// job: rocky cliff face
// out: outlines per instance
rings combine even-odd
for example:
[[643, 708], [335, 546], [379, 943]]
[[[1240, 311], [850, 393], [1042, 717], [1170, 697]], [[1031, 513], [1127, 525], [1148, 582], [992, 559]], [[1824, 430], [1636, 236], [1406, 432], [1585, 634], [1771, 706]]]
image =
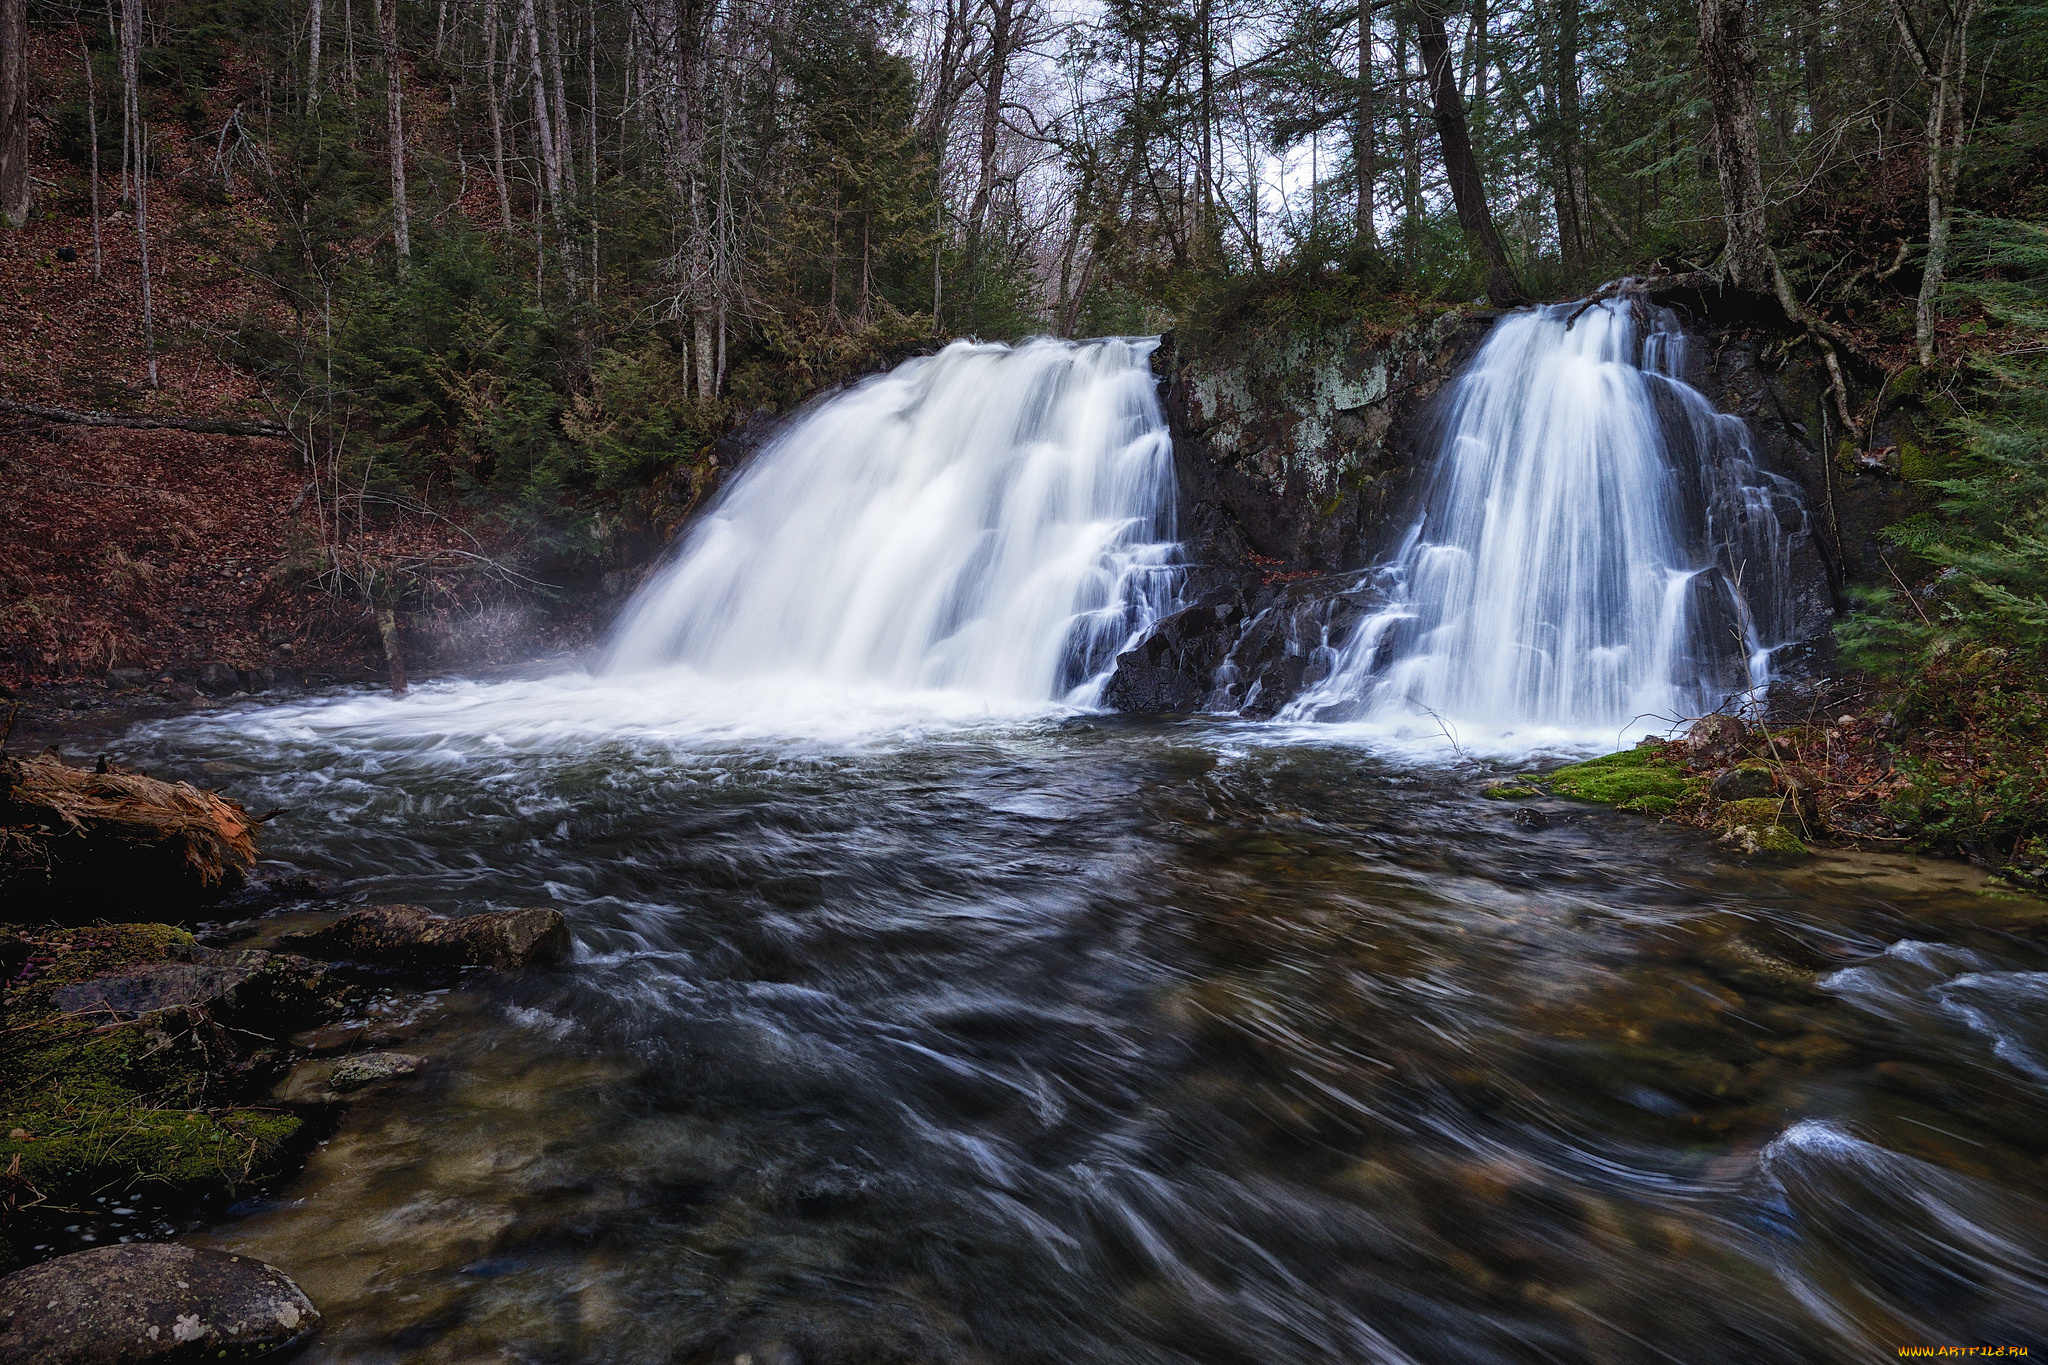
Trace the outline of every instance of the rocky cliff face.
[[1127, 711], [1233, 711], [1268, 717], [1327, 670], [1330, 644], [1340, 643], [1375, 604], [1357, 574], [1385, 552], [1405, 522], [1414, 478], [1435, 443], [1428, 438], [1435, 396], [1482, 343], [1496, 313], [1467, 307], [1423, 316], [1394, 331], [1359, 321], [1268, 339], [1243, 339], [1197, 348], [1169, 334], [1155, 354], [1180, 484], [1180, 532], [1190, 566], [1184, 607], [1119, 659], [1103, 704]]
[[1391, 334], [1365, 323], [1339, 324], [1269, 340], [1245, 340], [1196, 349], [1167, 334], [1153, 360], [1165, 383], [1164, 399], [1180, 481], [1182, 537], [1192, 562], [1225, 572], [1241, 569], [1254, 556], [1277, 562], [1281, 573], [1362, 568], [1376, 553], [1415, 473], [1413, 429], [1433, 395], [1473, 352], [1491, 325], [1493, 310], [1461, 309], [1423, 316]]

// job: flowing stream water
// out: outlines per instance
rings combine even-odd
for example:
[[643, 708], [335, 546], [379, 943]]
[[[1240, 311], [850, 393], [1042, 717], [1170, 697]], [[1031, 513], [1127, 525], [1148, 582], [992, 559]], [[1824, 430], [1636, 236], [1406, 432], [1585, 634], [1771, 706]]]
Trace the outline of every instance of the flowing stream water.
[[[748, 469], [627, 616], [600, 671], [231, 708], [136, 729], [115, 755], [218, 785], [253, 808], [284, 807], [265, 852], [286, 865], [344, 879], [349, 897], [464, 911], [553, 903], [573, 925], [577, 957], [562, 970], [471, 978], [364, 1027], [434, 1059], [425, 1073], [359, 1099], [304, 1169], [196, 1238], [286, 1267], [329, 1315], [307, 1361], [1130, 1365], [1522, 1361], [1842, 1362], [1894, 1358], [1899, 1345], [2048, 1343], [2048, 905], [1991, 889], [1967, 867], [1837, 853], [1791, 868], [1750, 865], [1688, 831], [1556, 801], [1542, 825], [1476, 796], [1484, 766], [1414, 762], [1328, 727], [1124, 719], [1085, 709], [1108, 653], [1172, 600], [1171, 485], [1141, 344], [962, 347], [818, 407]], [[1699, 561], [1683, 526], [1615, 514], [1667, 575]], [[1657, 671], [1602, 663], [1603, 706], [1631, 707]], [[1619, 574], [1611, 599], [1654, 616], [1660, 588]], [[1512, 661], [1472, 686], [1523, 688]]]

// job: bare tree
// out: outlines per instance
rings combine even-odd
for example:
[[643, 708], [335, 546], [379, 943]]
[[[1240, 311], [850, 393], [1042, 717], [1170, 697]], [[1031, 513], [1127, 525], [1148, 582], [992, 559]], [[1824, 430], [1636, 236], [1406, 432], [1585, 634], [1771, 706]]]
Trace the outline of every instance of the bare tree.
[[1892, 0], [1892, 8], [1901, 35], [1929, 92], [1924, 141], [1927, 166], [1928, 242], [1916, 312], [1916, 342], [1921, 365], [1933, 365], [1939, 351], [1934, 329], [1936, 301], [1946, 276], [1946, 259], [1956, 190], [1969, 131], [1963, 112], [1963, 89], [1969, 66], [1968, 32], [1979, 0], [1947, 0], [1935, 6], [1928, 22], [1917, 25], [1905, 0]]
[[309, 111], [318, 111], [321, 95], [321, 65], [324, 13], [324, 0], [308, 0], [308, 28], [309, 50], [307, 76], [306, 106]]
[[142, 24], [142, 0], [121, 0], [120, 54], [124, 99], [124, 141], [129, 145], [123, 156], [132, 163], [132, 196], [139, 251], [143, 326], [148, 387], [155, 389], [159, 381], [153, 329], [153, 290], [148, 238], [148, 137], [139, 109], [139, 59]]

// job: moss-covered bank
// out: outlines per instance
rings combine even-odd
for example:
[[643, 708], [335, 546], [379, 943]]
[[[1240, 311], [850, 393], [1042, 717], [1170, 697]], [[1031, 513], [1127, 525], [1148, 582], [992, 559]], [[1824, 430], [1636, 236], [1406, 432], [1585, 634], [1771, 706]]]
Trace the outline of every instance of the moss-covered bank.
[[[241, 1025], [264, 1021], [225, 1013], [219, 1005], [195, 1001], [124, 1017], [116, 1009], [64, 1009], [64, 988], [166, 968], [205, 953], [183, 929], [160, 924], [118, 924], [78, 928], [0, 927], [17, 969], [0, 994], [0, 1229], [9, 1243], [0, 1260], [22, 1260], [19, 1232], [115, 1186], [176, 1185], [199, 1190], [230, 1187], [271, 1170], [285, 1155], [303, 1120], [289, 1111], [251, 1102], [272, 1077], [276, 1041]], [[246, 980], [255, 974], [237, 967], [233, 976]]]

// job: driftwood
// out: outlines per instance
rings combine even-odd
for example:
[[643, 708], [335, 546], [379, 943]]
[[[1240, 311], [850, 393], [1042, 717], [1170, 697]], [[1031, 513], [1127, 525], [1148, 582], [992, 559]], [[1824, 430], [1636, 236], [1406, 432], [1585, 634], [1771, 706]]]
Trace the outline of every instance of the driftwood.
[[83, 899], [95, 903], [140, 898], [179, 905], [206, 903], [239, 888], [255, 859], [254, 828], [259, 822], [234, 802], [185, 782], [171, 783], [104, 765], [99, 771], [73, 767], [48, 754], [22, 760], [0, 756], [0, 895], [50, 899], [52, 909]]
[[51, 422], [90, 426], [141, 429], [174, 429], [201, 433], [252, 436], [289, 440], [292, 434], [279, 424], [256, 421], [192, 418], [173, 415], [133, 414], [71, 409], [0, 399], [0, 412]]

